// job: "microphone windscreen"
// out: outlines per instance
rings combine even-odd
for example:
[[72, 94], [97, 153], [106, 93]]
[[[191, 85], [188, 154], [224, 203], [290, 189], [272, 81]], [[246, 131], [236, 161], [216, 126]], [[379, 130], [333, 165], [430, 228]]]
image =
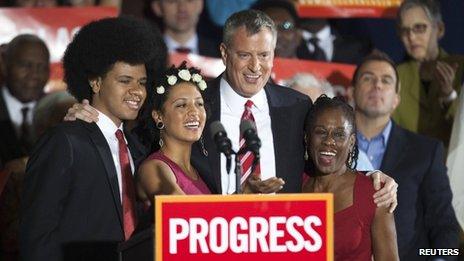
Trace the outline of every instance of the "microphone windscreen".
[[240, 134], [242, 134], [246, 131], [250, 129], [254, 130], [256, 133], [255, 126], [252, 121], [246, 120], [242, 120], [240, 124]]
[[210, 131], [212, 139], [214, 140], [214, 137], [220, 132], [225, 132], [224, 126], [222, 125], [220, 121], [215, 121], [210, 124]]

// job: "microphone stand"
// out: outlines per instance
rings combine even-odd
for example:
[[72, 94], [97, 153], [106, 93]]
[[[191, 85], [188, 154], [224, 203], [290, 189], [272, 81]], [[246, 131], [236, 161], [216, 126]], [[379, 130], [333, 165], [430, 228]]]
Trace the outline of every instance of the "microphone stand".
[[234, 172], [235, 174], [235, 179], [236, 187], [235, 194], [242, 194], [241, 184], [240, 179], [241, 181], [242, 172], [242, 168], [239, 155], [244, 153], [239, 151], [240, 152], [235, 153], [235, 168]]

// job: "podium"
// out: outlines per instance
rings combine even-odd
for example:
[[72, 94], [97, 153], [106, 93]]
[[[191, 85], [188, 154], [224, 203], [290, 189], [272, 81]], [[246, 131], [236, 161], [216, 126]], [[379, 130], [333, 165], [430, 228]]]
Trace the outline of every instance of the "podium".
[[152, 226], [139, 232], [134, 234], [128, 241], [120, 243], [118, 250], [119, 254], [119, 261], [154, 261], [154, 227]]
[[264, 260], [268, 261], [277, 260], [333, 260], [333, 194], [306, 194], [302, 194], [248, 195], [203, 195], [155, 196], [155, 229], [154, 252], [156, 261], [198, 261], [218, 260], [223, 261], [232, 260], [249, 261]]

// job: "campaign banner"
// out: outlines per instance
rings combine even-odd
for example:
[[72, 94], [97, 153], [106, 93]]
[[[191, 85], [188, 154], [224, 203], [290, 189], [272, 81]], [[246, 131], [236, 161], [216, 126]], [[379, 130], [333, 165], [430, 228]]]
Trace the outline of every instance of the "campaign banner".
[[65, 89], [66, 87], [62, 80], [63, 74], [61, 63], [62, 57], [67, 46], [70, 42], [74, 34], [84, 25], [92, 21], [107, 17], [114, 17], [118, 15], [118, 8], [110, 7], [61, 7], [57, 8], [0, 8], [0, 44], [6, 44], [19, 34], [34, 34], [44, 40], [50, 52], [51, 70], [50, 80], [45, 89], [46, 92]]
[[374, 18], [395, 18], [397, 10], [403, 0], [294, 0], [297, 8], [298, 14], [302, 17], [334, 18], [353, 18], [357, 17]]
[[223, 261], [232, 260], [249, 261], [264, 260], [268, 261], [297, 260], [333, 260], [334, 256], [333, 235], [333, 194], [305, 194], [254, 195], [196, 195], [174, 196], [155, 196], [155, 260], [160, 261], [197, 261], [219, 260]]

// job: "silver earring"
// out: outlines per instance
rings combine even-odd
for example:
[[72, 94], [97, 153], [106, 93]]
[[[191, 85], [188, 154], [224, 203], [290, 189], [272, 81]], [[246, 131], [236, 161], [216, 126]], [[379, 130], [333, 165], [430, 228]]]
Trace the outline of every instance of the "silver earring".
[[156, 123], [156, 128], [160, 130], [163, 130], [165, 127], [164, 123], [160, 121], [161, 122]]
[[163, 147], [164, 143], [163, 139], [160, 137], [158, 144], [159, 142], [159, 146], [160, 148]]
[[208, 156], [208, 152], [205, 147], [203, 137], [202, 135], [200, 138], [200, 143], [202, 150], [202, 151], [204, 155], [204, 156]]

